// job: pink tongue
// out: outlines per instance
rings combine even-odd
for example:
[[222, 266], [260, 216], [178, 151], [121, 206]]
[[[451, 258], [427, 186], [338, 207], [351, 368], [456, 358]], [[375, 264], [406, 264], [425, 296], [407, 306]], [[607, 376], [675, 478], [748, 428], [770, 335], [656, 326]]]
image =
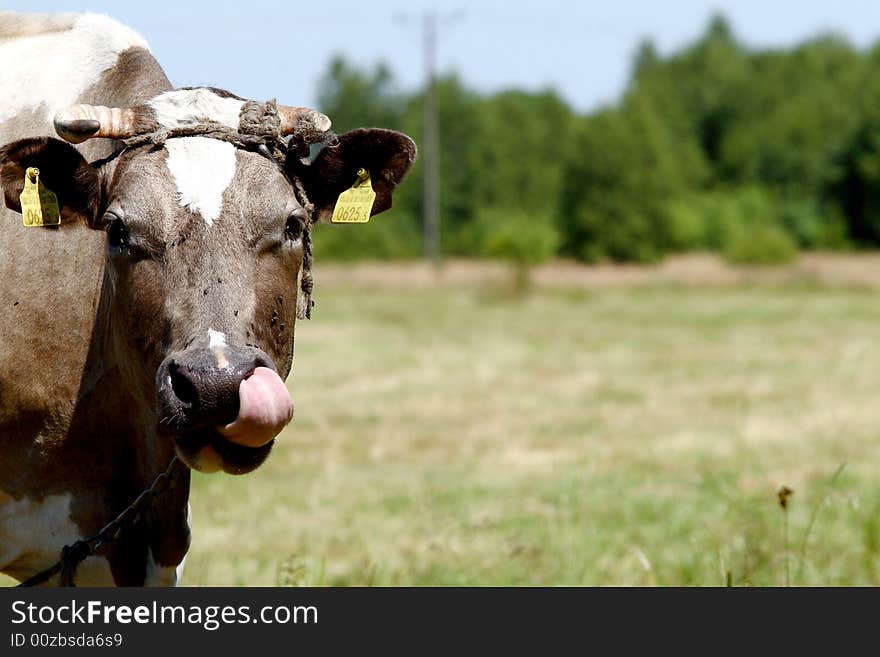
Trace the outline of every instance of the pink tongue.
[[291, 419], [293, 414], [293, 405], [285, 384], [274, 370], [264, 367], [257, 367], [253, 374], [241, 382], [239, 389], [240, 410], [237, 418], [231, 423], [217, 428], [220, 434], [232, 442], [251, 447], [259, 447], [267, 443], [276, 436]]

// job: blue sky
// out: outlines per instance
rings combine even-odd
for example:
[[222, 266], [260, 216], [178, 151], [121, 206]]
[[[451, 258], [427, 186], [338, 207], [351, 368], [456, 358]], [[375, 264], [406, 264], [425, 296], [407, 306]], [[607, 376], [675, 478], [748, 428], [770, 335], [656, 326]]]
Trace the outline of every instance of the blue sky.
[[650, 37], [664, 54], [698, 37], [713, 11], [724, 12], [742, 41], [760, 47], [786, 46], [821, 32], [834, 31], [845, 35], [855, 44], [864, 48], [880, 37], [880, 2], [864, 0], [747, 0], [712, 2], [699, 0], [584, 2], [553, 0], [494, 0], [440, 3], [435, 0], [402, 0], [275, 2], [260, 0], [169, 2], [6, 0], [2, 8], [26, 11], [95, 11], [109, 14], [136, 29], [146, 38], [174, 84], [179, 86], [216, 85], [257, 100], [275, 97], [284, 104], [314, 104], [316, 84], [330, 57], [338, 52], [365, 66], [386, 60], [404, 89], [417, 87], [423, 78], [420, 38], [417, 26], [395, 18], [434, 9], [447, 13], [461, 8], [463, 15], [445, 30], [439, 44], [439, 70], [456, 70], [471, 87], [488, 91], [511, 87], [534, 90], [552, 87], [581, 111], [614, 101], [626, 83], [632, 52], [642, 38]]

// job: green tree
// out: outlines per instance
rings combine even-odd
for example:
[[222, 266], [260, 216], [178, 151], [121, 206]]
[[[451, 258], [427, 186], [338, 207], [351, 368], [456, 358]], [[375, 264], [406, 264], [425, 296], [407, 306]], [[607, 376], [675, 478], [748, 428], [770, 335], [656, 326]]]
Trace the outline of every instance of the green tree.
[[514, 290], [519, 293], [524, 292], [530, 285], [530, 274], [533, 267], [548, 261], [557, 255], [559, 243], [559, 234], [550, 218], [522, 210], [504, 210], [493, 208], [483, 208], [479, 213], [474, 224], [480, 250], [484, 255], [502, 260], [510, 264], [513, 272]]
[[386, 64], [381, 63], [366, 71], [358, 69], [349, 64], [342, 56], [337, 55], [329, 63], [327, 69], [318, 82], [317, 94], [319, 109], [332, 119], [334, 132], [340, 133], [361, 127], [383, 127], [399, 129], [405, 108], [406, 96], [397, 90], [391, 71]]
[[649, 104], [634, 98], [619, 111], [605, 111], [584, 120], [574, 139], [574, 145], [565, 167], [560, 221], [564, 251], [580, 259], [591, 261], [604, 259], [648, 261], [657, 260], [671, 245], [669, 203], [671, 199], [700, 184], [707, 174], [706, 164], [695, 142], [679, 143]]
[[[482, 256], [528, 252], [529, 238], [583, 260], [654, 260], [673, 250], [711, 248], [738, 260], [782, 259], [793, 244], [805, 249], [880, 244], [880, 45], [864, 53], [837, 35], [821, 35], [788, 49], [759, 50], [747, 48], [719, 14], [694, 43], [665, 56], [647, 39], [634, 52], [629, 84], [619, 103], [580, 117], [553, 91], [530, 93], [515, 89], [487, 95], [468, 88], [457, 75], [442, 76], [436, 87], [440, 137], [442, 247], [445, 253]], [[331, 62], [319, 85], [320, 108], [333, 119], [336, 131], [372, 125], [402, 129], [421, 142], [423, 95], [399, 91], [387, 65], [359, 68], [338, 57]], [[395, 257], [418, 253], [422, 207], [421, 162], [417, 162], [408, 182], [395, 193], [394, 210], [347, 243], [347, 231], [327, 237], [327, 252], [351, 258], [361, 252]]]

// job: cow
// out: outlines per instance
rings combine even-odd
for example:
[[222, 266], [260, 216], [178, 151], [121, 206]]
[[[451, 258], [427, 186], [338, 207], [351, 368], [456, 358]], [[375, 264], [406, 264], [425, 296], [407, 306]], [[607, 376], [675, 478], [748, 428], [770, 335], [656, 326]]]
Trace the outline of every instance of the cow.
[[[214, 87], [173, 88], [142, 36], [107, 16], [91, 14], [0, 14], [0, 174], [5, 206], [0, 209], [0, 571], [22, 582], [57, 562], [61, 548], [96, 533], [168, 470], [166, 485], [139, 510], [139, 518], [67, 574], [75, 585], [176, 585], [190, 542], [189, 491], [191, 471], [245, 474], [264, 463], [281, 429], [293, 418], [293, 406], [284, 381], [292, 370], [295, 319], [309, 316], [311, 305], [311, 226], [332, 216], [338, 196], [368, 176], [375, 195], [373, 215], [390, 207], [393, 191], [416, 160], [416, 145], [403, 133], [374, 128], [333, 135], [328, 118], [315, 110], [248, 100]], [[60, 225], [24, 226], [20, 199], [26, 180], [56, 195]], [[53, 222], [48, 202], [43, 223]], [[60, 574], [45, 581], [57, 586]]]

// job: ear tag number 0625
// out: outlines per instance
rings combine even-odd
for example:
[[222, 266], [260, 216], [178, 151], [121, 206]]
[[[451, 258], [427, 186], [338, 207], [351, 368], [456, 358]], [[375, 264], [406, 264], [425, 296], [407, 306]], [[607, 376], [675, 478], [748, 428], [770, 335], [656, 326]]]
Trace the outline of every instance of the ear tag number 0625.
[[365, 223], [369, 221], [376, 194], [372, 187], [368, 171], [362, 168], [357, 171], [357, 179], [351, 188], [340, 194], [337, 200], [331, 220], [332, 223]]
[[23, 226], [56, 226], [60, 224], [60, 213], [56, 195], [41, 183], [39, 169], [30, 166], [25, 173], [24, 187], [20, 197]]

